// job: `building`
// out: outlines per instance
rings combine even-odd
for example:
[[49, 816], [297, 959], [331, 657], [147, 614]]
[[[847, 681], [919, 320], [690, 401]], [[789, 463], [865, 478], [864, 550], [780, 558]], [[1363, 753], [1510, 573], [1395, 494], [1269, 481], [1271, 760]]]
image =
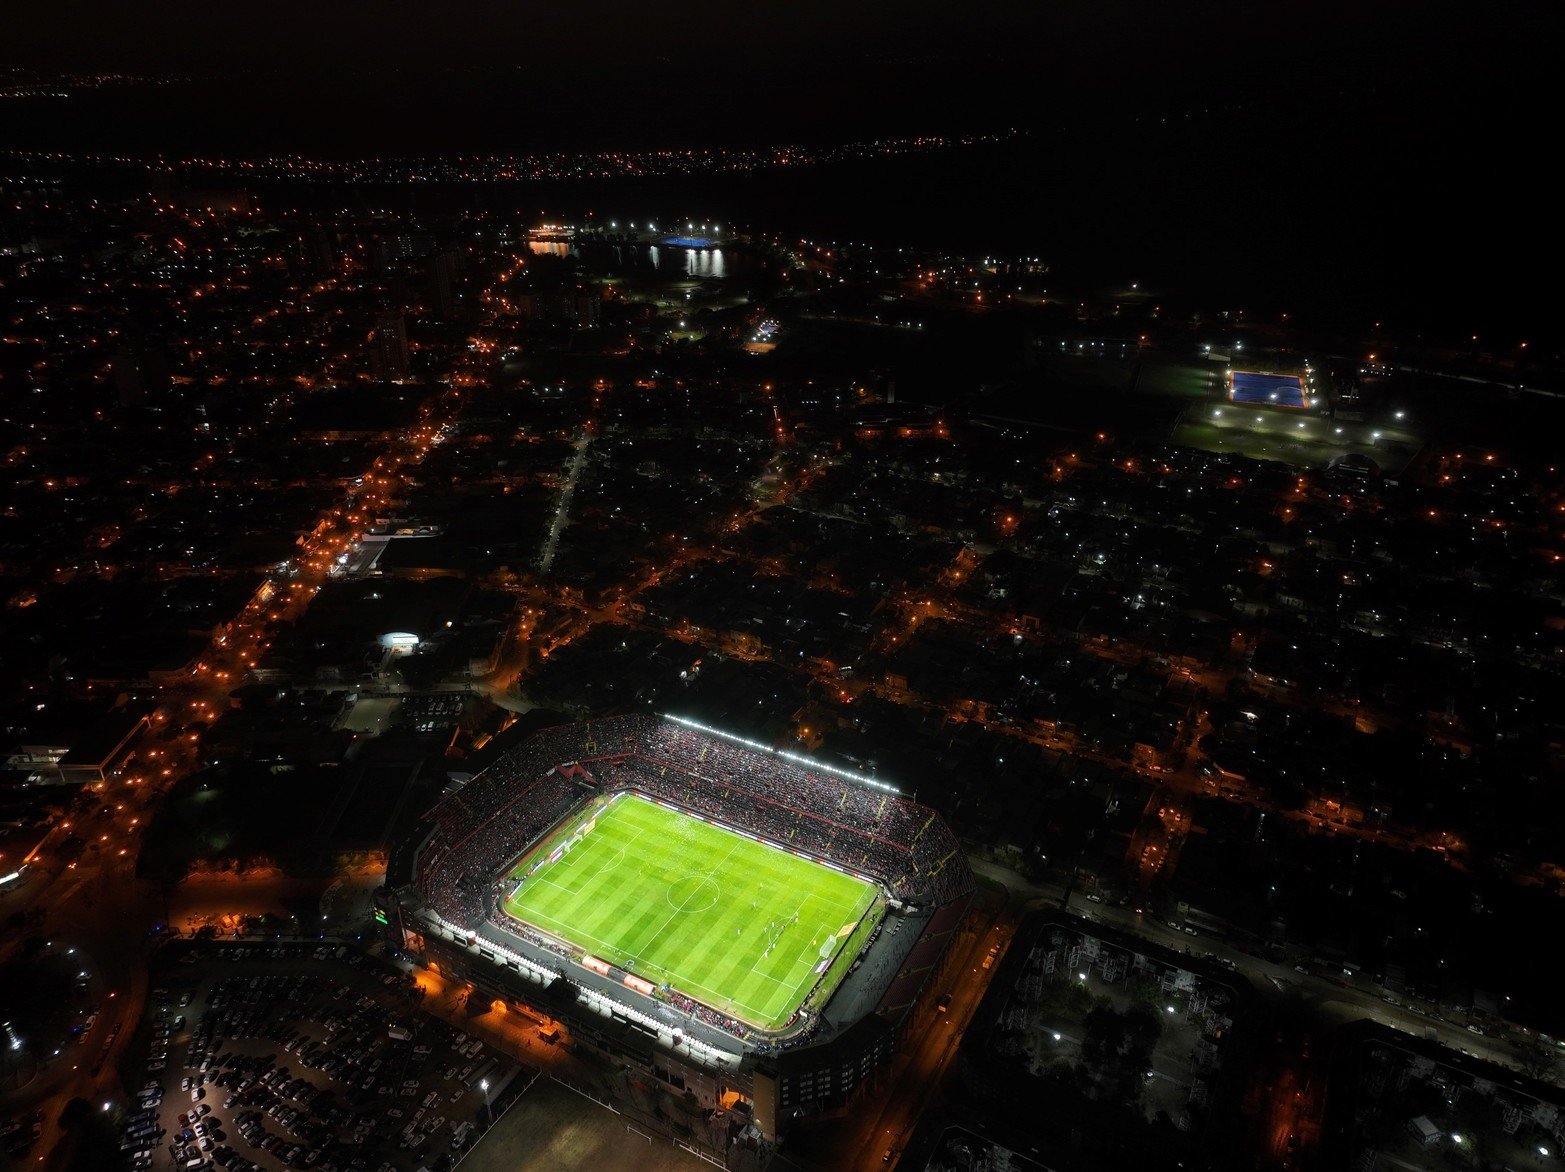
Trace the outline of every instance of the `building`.
[[372, 337], [371, 365], [375, 377], [383, 381], [399, 382], [406, 379], [410, 370], [410, 359], [405, 316], [401, 311], [387, 311], [378, 316]]
[[429, 289], [430, 307], [437, 316], [448, 319], [454, 315], [457, 305], [457, 283], [459, 256], [455, 250], [447, 249], [434, 253], [429, 259]]
[[99, 784], [130, 760], [135, 743], [150, 722], [146, 712], [120, 707], [97, 717], [75, 709], [66, 712], [46, 714], [33, 727], [18, 730], [4, 765], [22, 775], [28, 784]]
[[[420, 830], [393, 851], [376, 910], [390, 948], [494, 1001], [558, 1022], [571, 1049], [591, 1051], [643, 1081], [653, 1080], [772, 1142], [800, 1121], [842, 1112], [891, 1057], [929, 990], [941, 986], [951, 944], [966, 918], [973, 882], [955, 839], [939, 816], [876, 782], [673, 718], [630, 716], [542, 731], [502, 757], [431, 810]], [[816, 971], [837, 974], [817, 998], [812, 991], [783, 1025], [739, 1021], [671, 985], [655, 985], [579, 949], [567, 938], [507, 918], [503, 900], [522, 864], [532, 872], [562, 856], [559, 841], [588, 833], [602, 816], [602, 804], [634, 796], [877, 885], [885, 912]]]

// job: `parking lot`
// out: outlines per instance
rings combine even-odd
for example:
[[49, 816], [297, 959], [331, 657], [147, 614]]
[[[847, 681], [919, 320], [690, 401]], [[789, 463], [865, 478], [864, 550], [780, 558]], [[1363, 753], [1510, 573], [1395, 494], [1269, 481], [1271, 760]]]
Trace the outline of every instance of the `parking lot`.
[[42, 1110], [33, 1110], [0, 1119], [0, 1148], [9, 1160], [20, 1162], [28, 1155], [41, 1132]]
[[407, 976], [344, 947], [288, 944], [200, 944], [166, 949], [136, 1041], [146, 1047], [141, 1075], [126, 1111], [122, 1149], [132, 1169], [254, 1169], [315, 1168], [325, 1172], [409, 1172], [420, 1167], [442, 1172], [475, 1140], [475, 1117], [517, 1072], [517, 1067], [463, 1032], [420, 1011], [421, 992]]

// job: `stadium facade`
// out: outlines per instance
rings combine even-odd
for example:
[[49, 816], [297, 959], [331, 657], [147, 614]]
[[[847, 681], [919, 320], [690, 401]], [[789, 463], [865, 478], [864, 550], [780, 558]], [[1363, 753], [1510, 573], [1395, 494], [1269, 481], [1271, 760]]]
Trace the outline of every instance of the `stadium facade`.
[[[435, 806], [414, 834], [394, 850], [376, 910], [391, 948], [512, 1007], [563, 1025], [572, 1049], [587, 1048], [640, 1076], [693, 1096], [700, 1107], [732, 1110], [774, 1142], [800, 1121], [838, 1112], [892, 1055], [902, 1034], [941, 983], [949, 946], [964, 922], [973, 891], [971, 874], [953, 835], [939, 816], [872, 778], [781, 752], [675, 717], [634, 715], [548, 729], [535, 735]], [[851, 936], [788, 1022], [767, 1030], [669, 984], [655, 984], [574, 943], [569, 932], [548, 932], [507, 914], [507, 898], [517, 879], [556, 859], [593, 820], [583, 810], [632, 795], [875, 885], [879, 914]]]

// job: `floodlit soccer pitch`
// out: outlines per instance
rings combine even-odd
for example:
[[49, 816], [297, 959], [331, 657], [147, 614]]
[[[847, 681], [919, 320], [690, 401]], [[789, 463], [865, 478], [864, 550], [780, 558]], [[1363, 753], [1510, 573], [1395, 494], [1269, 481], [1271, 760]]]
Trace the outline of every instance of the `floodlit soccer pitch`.
[[841, 976], [836, 967], [849, 963], [843, 948], [880, 900], [873, 884], [636, 796], [621, 795], [582, 820], [584, 832], [564, 837], [567, 850], [549, 861], [562, 836], [557, 834], [539, 850], [551, 852], [530, 877], [523, 878], [537, 856], [525, 858], [509, 875], [504, 911], [659, 986], [663, 984], [761, 1029], [773, 1031], [786, 1023], [824, 973], [829, 983]]

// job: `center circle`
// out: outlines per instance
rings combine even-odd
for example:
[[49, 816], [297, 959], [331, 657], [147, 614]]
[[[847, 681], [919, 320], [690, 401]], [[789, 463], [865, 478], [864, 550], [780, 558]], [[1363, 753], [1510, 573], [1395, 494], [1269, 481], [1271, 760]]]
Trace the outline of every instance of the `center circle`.
[[718, 901], [719, 887], [711, 878], [699, 875], [690, 875], [677, 880], [669, 886], [667, 895], [668, 901], [677, 912], [700, 912], [714, 907]]

